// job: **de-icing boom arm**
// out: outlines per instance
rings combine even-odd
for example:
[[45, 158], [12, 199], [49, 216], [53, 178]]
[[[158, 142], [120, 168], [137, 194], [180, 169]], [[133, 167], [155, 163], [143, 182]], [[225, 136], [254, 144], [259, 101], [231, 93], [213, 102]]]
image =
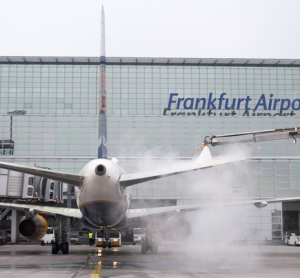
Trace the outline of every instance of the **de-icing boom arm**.
[[[203, 145], [207, 145], [210, 144], [213, 146], [232, 144], [242, 143], [255, 142], [269, 141], [287, 139], [291, 139], [295, 140], [292, 142], [296, 143], [296, 138], [300, 138], [300, 135], [298, 131], [300, 127], [295, 127], [291, 128], [283, 128], [257, 131], [238, 133], [228, 134], [216, 135], [206, 136], [203, 142]], [[229, 141], [224, 141], [220, 142], [217, 138], [224, 138], [231, 137], [244, 136], [247, 135], [251, 135], [254, 137], [248, 139]], [[266, 134], [270, 134], [272, 133], [276, 133], [273, 135], [264, 135]]]

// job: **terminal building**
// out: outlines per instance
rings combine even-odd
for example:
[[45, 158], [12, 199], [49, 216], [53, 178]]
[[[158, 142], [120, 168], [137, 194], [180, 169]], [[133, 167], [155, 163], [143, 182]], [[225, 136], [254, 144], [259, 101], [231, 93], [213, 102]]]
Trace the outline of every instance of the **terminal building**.
[[[192, 153], [200, 147], [205, 136], [210, 135], [300, 126], [300, 60], [234, 59], [164, 58], [112, 58], [106, 57], [106, 85], [108, 138], [107, 145], [109, 157], [116, 157], [127, 172], [162, 167], [176, 161], [193, 159]], [[98, 138], [99, 86], [100, 58], [90, 57], [0, 57], [0, 161], [31, 165], [35, 164], [77, 174], [89, 160], [97, 158]], [[241, 162], [235, 178], [230, 178], [226, 190], [233, 196], [239, 196], [246, 200], [300, 196], [300, 158], [299, 145], [288, 140], [246, 144], [251, 151], [250, 159]], [[285, 231], [300, 234], [300, 207], [297, 203], [269, 204], [266, 208], [239, 207], [236, 225], [239, 239], [280, 239]], [[190, 188], [188, 182], [178, 176], [132, 186], [132, 207], [190, 204], [208, 201], [207, 196]], [[222, 155], [229, 149], [220, 146], [211, 148], [212, 156]], [[217, 199], [225, 196], [219, 183], [220, 192], [214, 192]], [[199, 188], [205, 174], [197, 172]], [[224, 172], [221, 168], [217, 174], [221, 177]]]

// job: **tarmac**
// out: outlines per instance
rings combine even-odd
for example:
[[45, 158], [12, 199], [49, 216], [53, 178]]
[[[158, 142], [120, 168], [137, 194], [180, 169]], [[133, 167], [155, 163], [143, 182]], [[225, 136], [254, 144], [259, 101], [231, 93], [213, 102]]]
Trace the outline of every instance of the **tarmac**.
[[125, 245], [117, 247], [103, 249], [86, 245], [70, 245], [70, 254], [66, 255], [61, 254], [51, 255], [51, 245], [43, 246], [31, 243], [23, 243], [21, 244], [0, 246], [0, 277], [13, 277], [32, 278], [38, 277], [49, 278], [66, 277], [73, 278], [90, 277], [94, 278], [101, 277], [165, 277], [207, 277], [211, 278], [222, 277], [299, 277], [300, 269], [300, 247], [277, 245], [239, 245], [225, 246], [221, 244], [211, 244], [207, 243], [190, 245], [159, 245], [158, 254], [149, 253], [141, 255], [141, 245]]

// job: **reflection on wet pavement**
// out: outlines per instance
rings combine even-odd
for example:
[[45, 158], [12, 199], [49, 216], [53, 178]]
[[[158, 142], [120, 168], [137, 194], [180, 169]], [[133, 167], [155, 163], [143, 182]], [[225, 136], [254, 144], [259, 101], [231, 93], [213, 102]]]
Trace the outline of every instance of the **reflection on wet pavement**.
[[217, 253], [213, 253], [203, 247], [199, 252], [192, 252], [184, 247], [172, 246], [159, 246], [159, 253], [155, 255], [150, 253], [142, 255], [140, 246], [125, 245], [120, 248], [104, 249], [86, 246], [78, 246], [70, 245], [70, 255], [57, 254], [52, 256], [50, 246], [45, 247], [35, 244], [24, 244], [20, 245], [10, 245], [0, 246], [0, 277], [31, 277], [71, 277], [75, 278], [108, 276], [115, 277], [128, 275], [132, 276], [159, 277], [190, 277], [191, 273], [196, 277], [201, 274], [204, 278], [212, 274], [216, 277], [238, 277], [253, 277], [263, 273], [265, 277], [279, 277], [283, 275], [287, 277], [299, 276], [300, 264], [298, 260], [300, 249], [284, 246], [259, 246], [249, 247], [237, 246], [225, 251], [221, 249]]

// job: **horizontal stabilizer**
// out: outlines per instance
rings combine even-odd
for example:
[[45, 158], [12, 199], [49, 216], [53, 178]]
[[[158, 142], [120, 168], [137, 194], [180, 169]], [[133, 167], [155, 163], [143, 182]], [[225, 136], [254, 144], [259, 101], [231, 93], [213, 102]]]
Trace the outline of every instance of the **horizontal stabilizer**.
[[196, 160], [196, 162], [187, 163], [187, 164], [175, 167], [165, 169], [161, 169], [143, 172], [134, 173], [130, 174], [125, 174], [121, 175], [120, 180], [121, 185], [126, 187], [129, 186], [149, 181], [161, 178], [175, 175], [204, 169], [209, 168], [214, 166], [223, 165], [247, 159], [245, 158], [234, 158], [229, 161], [228, 159], [216, 159], [212, 160], [203, 162]]

